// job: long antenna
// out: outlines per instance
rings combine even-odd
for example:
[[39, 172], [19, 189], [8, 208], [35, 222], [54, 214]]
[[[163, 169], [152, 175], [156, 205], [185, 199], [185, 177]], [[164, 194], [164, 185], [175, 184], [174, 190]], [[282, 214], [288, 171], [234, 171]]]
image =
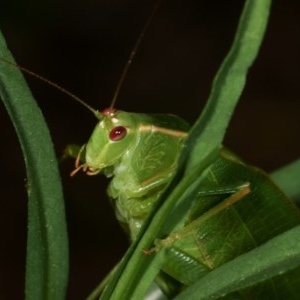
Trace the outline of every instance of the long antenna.
[[139, 36], [138, 40], [136, 42], [128, 60], [123, 70], [114, 93], [110, 107], [110, 109], [113, 109], [115, 104], [121, 88], [123, 84], [128, 71], [130, 66], [131, 66], [133, 59], [146, 32], [160, 4], [161, 0], [158, 0], [155, 5], [142, 31]]
[[25, 73], [38, 79], [44, 82], [60, 91], [64, 94], [72, 98], [84, 106], [89, 110], [98, 118], [99, 118], [99, 112], [93, 108], [80, 98], [71, 92], [64, 88], [58, 84], [34, 72], [18, 64], [5, 59], [1, 57], [0, 56], [0, 60], [21, 70]]
[[[2, 57], [0, 57], [0, 61], [2, 61], [21, 70], [25, 73], [42, 81], [62, 92], [64, 94], [72, 98], [76, 101], [81, 104], [85, 107], [95, 115], [97, 119], [101, 119], [102, 114], [100, 112], [89, 105], [83, 100], [71, 92], [64, 88], [58, 84], [30, 70], [14, 62], [9, 61]], [[111, 102], [110, 109], [113, 109], [122, 86], [130, 66], [142, 40], [160, 4], [161, 0], [158, 0], [155, 5], [141, 33], [140, 34], [138, 39], [122, 72], [121, 76], [119, 80], [113, 97]]]

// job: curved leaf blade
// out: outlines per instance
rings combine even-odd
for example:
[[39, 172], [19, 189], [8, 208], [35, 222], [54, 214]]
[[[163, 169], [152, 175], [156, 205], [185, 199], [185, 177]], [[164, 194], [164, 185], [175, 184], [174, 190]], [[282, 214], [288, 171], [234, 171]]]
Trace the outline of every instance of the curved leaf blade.
[[[20, 142], [24, 157], [28, 179], [28, 226], [25, 293], [26, 299], [65, 299], [68, 271], [68, 245], [62, 189], [55, 156], [49, 132], [41, 112], [35, 102], [19, 69], [0, 60], [0, 94], [16, 130]], [[0, 54], [3, 59], [10, 62], [14, 61], [0, 32]]]
[[190, 133], [187, 143], [187, 149], [193, 148], [188, 161], [188, 168], [193, 167], [213, 150], [221, 145], [228, 125], [240, 96], [244, 88], [248, 71], [255, 59], [259, 50], [267, 26], [271, 3], [271, 0], [248, 0], [245, 3], [234, 40], [230, 50], [222, 64], [214, 79], [212, 89], [207, 103], [202, 114], [193, 127]]

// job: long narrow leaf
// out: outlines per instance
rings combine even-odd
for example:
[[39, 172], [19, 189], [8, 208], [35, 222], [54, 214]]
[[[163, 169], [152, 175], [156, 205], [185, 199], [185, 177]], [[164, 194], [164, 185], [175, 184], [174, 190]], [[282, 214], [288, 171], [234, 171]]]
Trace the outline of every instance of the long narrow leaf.
[[192, 167], [198, 163], [205, 156], [222, 143], [226, 130], [237, 103], [245, 85], [247, 72], [254, 61], [256, 57], [262, 42], [266, 28], [271, 4], [271, 0], [251, 0], [246, 1], [239, 23], [236, 35], [230, 51], [223, 62], [214, 80], [210, 96], [203, 112], [191, 131], [187, 144], [193, 147], [192, 153], [190, 155], [188, 163], [188, 167]]
[[[29, 200], [28, 205], [28, 228], [26, 274], [26, 299], [45, 299], [54, 300], [64, 299], [66, 289], [68, 270], [68, 247], [64, 208], [61, 185], [51, 139], [43, 117], [32, 96], [20, 71], [15, 67], [0, 60], [0, 94], [16, 130], [22, 149], [26, 166], [28, 181], [27, 187]], [[0, 32], [0, 56], [7, 61], [13, 62], [13, 58], [7, 48], [4, 39]]]

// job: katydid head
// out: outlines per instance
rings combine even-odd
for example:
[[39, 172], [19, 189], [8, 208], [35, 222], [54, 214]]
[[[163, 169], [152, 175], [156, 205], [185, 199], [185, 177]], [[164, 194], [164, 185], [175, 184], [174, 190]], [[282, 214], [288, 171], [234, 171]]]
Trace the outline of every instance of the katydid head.
[[[110, 108], [107, 108], [102, 111], [97, 124], [90, 138], [82, 151], [85, 150], [85, 162], [81, 165], [79, 165], [79, 158], [78, 158], [75, 171], [72, 173], [75, 174], [78, 170], [82, 169], [89, 175], [93, 175], [97, 174], [106, 168], [116, 165], [128, 151], [130, 147], [134, 144], [138, 138], [135, 132], [136, 126], [136, 122], [132, 115], [132, 114]], [[80, 152], [79, 157], [82, 156]]]

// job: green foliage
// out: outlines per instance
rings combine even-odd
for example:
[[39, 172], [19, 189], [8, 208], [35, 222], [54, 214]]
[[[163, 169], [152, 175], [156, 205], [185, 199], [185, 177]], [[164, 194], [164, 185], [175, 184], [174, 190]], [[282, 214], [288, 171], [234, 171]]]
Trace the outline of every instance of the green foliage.
[[300, 198], [299, 180], [300, 166], [300, 161], [299, 159], [291, 163], [272, 173], [271, 176], [272, 178], [285, 193], [299, 204]]
[[[43, 117], [19, 69], [2, 61], [0, 65], [0, 94], [16, 130], [22, 149], [27, 172], [28, 210], [28, 227], [26, 273], [26, 299], [64, 299], [66, 290], [68, 273], [68, 243], [61, 184], [51, 138]], [[2, 58], [10, 62], [14, 61], [6, 46], [4, 39], [0, 34], [0, 54]]]
[[[271, 0], [248, 0], [245, 5], [233, 45], [215, 79], [208, 103], [200, 117], [192, 129], [187, 141], [187, 145], [181, 157], [178, 173], [153, 210], [144, 227], [119, 264], [103, 294], [101, 299], [141, 299], [158, 273], [166, 255], [165, 251], [160, 251], [154, 255], [147, 256], [143, 255], [143, 250], [151, 248], [156, 237], [172, 231], [181, 226], [184, 217], [194, 196], [195, 189], [202, 183], [203, 172], [217, 157], [226, 129], [245, 83], [247, 73], [257, 54], [266, 28]], [[1, 62], [0, 77], [0, 94], [17, 132], [24, 155], [28, 178], [28, 234], [26, 276], [26, 299], [64, 299], [68, 272], [68, 248], [65, 219], [60, 182], [56, 166], [56, 160], [48, 131], [42, 116], [29, 91], [19, 70], [11, 65]], [[276, 237], [257, 248], [236, 258], [211, 272], [180, 294], [176, 299], [215, 299], [238, 290], [246, 288], [291, 270], [300, 265], [300, 227], [298, 226]], [[273, 174], [273, 178], [290, 197], [299, 198], [300, 192], [295, 180], [299, 171], [299, 161]], [[0, 56], [9, 61], [14, 62], [1, 35], [0, 44]], [[182, 208], [171, 214], [176, 206]]]

